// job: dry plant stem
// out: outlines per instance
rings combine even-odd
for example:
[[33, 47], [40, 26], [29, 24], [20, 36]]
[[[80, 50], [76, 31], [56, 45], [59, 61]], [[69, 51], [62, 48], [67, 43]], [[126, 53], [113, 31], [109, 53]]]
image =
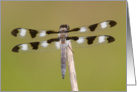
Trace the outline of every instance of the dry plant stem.
[[75, 68], [73, 56], [72, 47], [70, 42], [69, 45], [67, 48], [67, 53], [68, 61], [69, 73], [71, 86], [72, 91], [78, 91], [78, 86], [77, 81]]

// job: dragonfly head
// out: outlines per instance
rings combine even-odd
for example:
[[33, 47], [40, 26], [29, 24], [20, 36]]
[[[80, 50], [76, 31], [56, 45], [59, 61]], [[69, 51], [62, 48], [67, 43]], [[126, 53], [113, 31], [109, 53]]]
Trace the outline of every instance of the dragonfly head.
[[69, 25], [65, 24], [64, 24], [60, 26], [60, 30], [68, 31], [70, 29]]

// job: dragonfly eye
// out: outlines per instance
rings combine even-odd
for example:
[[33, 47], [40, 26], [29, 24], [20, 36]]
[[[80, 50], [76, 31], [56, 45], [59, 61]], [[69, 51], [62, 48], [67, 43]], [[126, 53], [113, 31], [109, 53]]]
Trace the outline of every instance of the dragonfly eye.
[[59, 27], [61, 28], [67, 28], [68, 31], [70, 29], [69, 25], [65, 24], [64, 24]]

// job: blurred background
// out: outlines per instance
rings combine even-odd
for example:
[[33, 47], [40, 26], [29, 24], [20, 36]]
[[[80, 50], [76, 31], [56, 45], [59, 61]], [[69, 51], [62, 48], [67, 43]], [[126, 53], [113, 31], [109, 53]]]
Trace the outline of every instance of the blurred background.
[[58, 31], [61, 24], [68, 24], [72, 28], [73, 28], [85, 25], [89, 25], [100, 22], [108, 20], [113, 20], [117, 21], [117, 25], [114, 27], [106, 30], [91, 34], [86, 35], [110, 35], [116, 38], [115, 42], [108, 44], [93, 47], [89, 48], [73, 48], [74, 54], [74, 58], [76, 71], [79, 91], [126, 91], [126, 1], [1, 1], [1, 51], [2, 49], [1, 55], [2, 59], [1, 60], [1, 87], [2, 91], [71, 91], [68, 67], [66, 72], [65, 79], [62, 79], [61, 70], [60, 51], [41, 53], [15, 53], [11, 51], [14, 46], [21, 43], [26, 43], [39, 40], [35, 40], [25, 39], [25, 40], [14, 37], [11, 35], [11, 31], [15, 28], [22, 27], [20, 28], [43, 29], [50, 29]]

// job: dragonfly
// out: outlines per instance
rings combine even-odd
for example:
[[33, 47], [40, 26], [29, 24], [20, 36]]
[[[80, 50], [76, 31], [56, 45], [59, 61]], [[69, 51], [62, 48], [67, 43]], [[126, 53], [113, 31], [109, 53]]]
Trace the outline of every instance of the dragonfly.
[[[40, 41], [36, 41], [27, 43], [19, 44], [15, 46], [12, 48], [12, 52], [18, 53], [25, 52], [46, 52], [50, 51], [61, 50], [61, 67], [62, 79], [64, 79], [66, 71], [66, 65], [67, 57], [66, 48], [69, 47], [69, 43], [71, 42], [72, 46], [75, 47], [90, 47], [103, 44], [111, 43], [115, 41], [115, 39], [113, 36], [107, 35], [100, 35], [90, 36], [93, 34], [91, 33], [100, 32], [107, 29], [108, 30], [113, 27], [117, 24], [117, 22], [113, 20], [108, 20], [106, 21], [105, 21], [97, 23], [91, 25], [78, 27], [71, 29], [70, 29], [69, 25], [65, 24], [64, 24], [59, 27], [59, 31], [49, 30], [39, 30], [23, 28], [16, 28], [12, 30], [11, 34], [16, 37], [19, 38], [26, 39], [24, 38], [31, 39], [35, 39], [35, 40], [39, 38], [44, 38], [44, 40]], [[86, 34], [86, 36], [80, 36], [83, 35]]]

